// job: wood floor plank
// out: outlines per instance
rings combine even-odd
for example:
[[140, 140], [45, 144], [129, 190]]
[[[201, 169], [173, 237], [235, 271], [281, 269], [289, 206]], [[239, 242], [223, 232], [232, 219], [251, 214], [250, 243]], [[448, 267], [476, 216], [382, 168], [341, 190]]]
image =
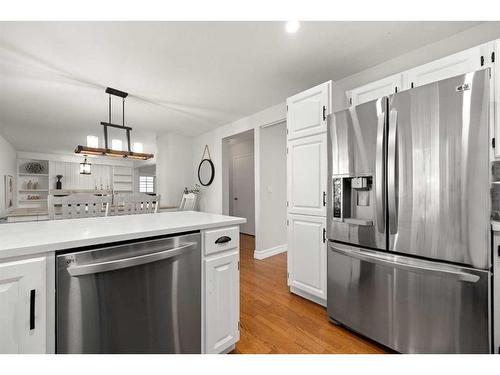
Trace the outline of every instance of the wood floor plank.
[[254, 260], [253, 255], [255, 247], [255, 241], [253, 236], [241, 235], [240, 244], [241, 255], [240, 264], [240, 340], [232, 353], [246, 354], [289, 353], [315, 353], [319, 354], [328, 353], [385, 353], [384, 348], [341, 327], [335, 326], [328, 321], [328, 316], [325, 308], [289, 292], [287, 284], [287, 263], [286, 252], [263, 260]]

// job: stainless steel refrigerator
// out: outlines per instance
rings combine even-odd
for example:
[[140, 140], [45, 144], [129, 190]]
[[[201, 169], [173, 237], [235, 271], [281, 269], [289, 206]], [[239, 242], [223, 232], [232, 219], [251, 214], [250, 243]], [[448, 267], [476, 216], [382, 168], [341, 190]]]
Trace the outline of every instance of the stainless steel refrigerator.
[[489, 111], [490, 73], [488, 68], [397, 93], [332, 114], [328, 119], [328, 271], [327, 300], [330, 319], [399, 352], [410, 353], [487, 353], [491, 351], [491, 279], [489, 165]]

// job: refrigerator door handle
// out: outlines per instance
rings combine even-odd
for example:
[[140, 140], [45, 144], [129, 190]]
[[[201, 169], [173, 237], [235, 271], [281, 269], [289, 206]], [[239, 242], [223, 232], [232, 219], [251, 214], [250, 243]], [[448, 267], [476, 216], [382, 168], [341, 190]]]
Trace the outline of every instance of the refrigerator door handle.
[[387, 176], [388, 186], [388, 192], [389, 230], [389, 234], [396, 234], [398, 231], [398, 219], [397, 194], [398, 172], [397, 128], [398, 124], [398, 114], [396, 110], [392, 109], [389, 114], [388, 146], [388, 152], [387, 156], [388, 164]]
[[385, 187], [384, 183], [385, 177], [384, 159], [385, 123], [385, 112], [380, 113], [378, 116], [377, 141], [376, 148], [375, 182], [376, 207], [377, 225], [378, 230], [381, 234], [385, 232], [385, 217], [384, 213], [385, 207]]
[[331, 245], [331, 249], [336, 252], [344, 255], [364, 261], [409, 271], [420, 273], [438, 273], [444, 276], [456, 278], [460, 281], [475, 283], [480, 279], [480, 276], [455, 269], [449, 266], [435, 265], [430, 265], [425, 261], [419, 262], [413, 259], [413, 264], [398, 261], [396, 256], [392, 255], [374, 254], [374, 252], [370, 252], [357, 249], [347, 248], [340, 244]]
[[404, 270], [420, 273], [425, 273], [434, 274], [438, 273], [443, 276], [446, 276], [458, 279], [459, 281], [475, 283], [480, 279], [480, 276], [456, 269], [449, 266], [437, 265], [430, 265], [428, 261], [420, 261], [412, 260], [412, 263], [401, 262], [397, 260], [397, 256], [381, 254], [376, 254], [372, 251], [366, 251], [358, 249], [354, 249], [351, 247], [345, 248], [345, 245], [337, 244], [333, 244], [329, 247], [335, 252], [357, 259], [368, 262], [382, 265]]

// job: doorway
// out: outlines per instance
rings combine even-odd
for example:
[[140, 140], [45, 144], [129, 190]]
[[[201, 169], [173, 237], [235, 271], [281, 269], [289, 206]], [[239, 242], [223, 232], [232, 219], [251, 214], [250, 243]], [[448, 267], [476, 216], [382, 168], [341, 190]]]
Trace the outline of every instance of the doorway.
[[224, 184], [223, 193], [223, 199], [225, 202], [225, 212], [232, 216], [243, 217], [247, 219], [247, 223], [240, 225], [240, 231], [245, 234], [255, 236], [255, 169], [254, 146], [254, 131], [251, 130], [223, 139], [223, 170], [227, 171], [223, 177]]

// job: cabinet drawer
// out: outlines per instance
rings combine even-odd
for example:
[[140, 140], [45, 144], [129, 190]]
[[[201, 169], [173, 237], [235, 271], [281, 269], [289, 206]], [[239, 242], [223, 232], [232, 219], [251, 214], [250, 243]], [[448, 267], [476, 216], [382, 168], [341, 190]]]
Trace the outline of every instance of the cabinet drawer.
[[236, 248], [238, 248], [239, 244], [239, 227], [227, 227], [219, 229], [210, 230], [204, 231], [204, 241], [205, 255], [212, 254]]

